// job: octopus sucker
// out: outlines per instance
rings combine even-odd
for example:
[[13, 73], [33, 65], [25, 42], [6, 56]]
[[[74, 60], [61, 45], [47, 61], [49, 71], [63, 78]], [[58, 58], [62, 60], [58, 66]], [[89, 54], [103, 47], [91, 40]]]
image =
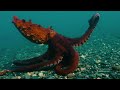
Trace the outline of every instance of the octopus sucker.
[[[17, 16], [14, 16], [12, 22], [22, 35], [26, 38], [33, 43], [39, 44], [43, 44], [48, 45], [48, 50], [42, 55], [40, 55], [40, 56], [25, 60], [16, 60], [12, 63], [16, 66], [18, 66], [17, 68], [9, 69], [1, 71], [0, 74], [1, 76], [4, 75], [9, 72], [24, 72], [29, 71], [40, 70], [45, 67], [50, 67], [55, 66], [53, 67], [56, 73], [60, 75], [66, 75], [75, 71], [77, 68], [79, 60], [79, 53], [74, 50], [73, 46], [80, 46], [84, 44], [87, 41], [91, 34], [94, 30], [97, 25], [98, 21], [99, 21], [100, 15], [99, 13], [95, 13], [88, 21], [89, 25], [86, 31], [81, 37], [73, 38], [66, 37], [58, 33], [54, 30], [53, 31], [52, 27], [45, 28], [38, 24], [33, 24], [31, 20], [27, 21], [23, 19], [20, 20]], [[24, 27], [24, 31], [23, 29]]]

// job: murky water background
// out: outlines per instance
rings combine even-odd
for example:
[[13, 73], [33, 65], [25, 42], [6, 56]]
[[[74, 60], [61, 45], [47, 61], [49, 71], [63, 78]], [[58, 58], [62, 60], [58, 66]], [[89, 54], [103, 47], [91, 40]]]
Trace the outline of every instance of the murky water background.
[[17, 16], [21, 19], [23, 19], [27, 20], [31, 19], [33, 23], [39, 24], [45, 27], [52, 26], [54, 30], [61, 34], [66, 36], [69, 37], [79, 37], [87, 30], [88, 26], [88, 21], [91, 17], [91, 16], [97, 12], [101, 14], [100, 20], [95, 30], [92, 34], [90, 38], [83, 46], [79, 47], [75, 47], [76, 51], [78, 51], [80, 56], [80, 62], [77, 70], [69, 75], [65, 76], [60, 76], [55, 74], [54, 70], [44, 71], [39, 71], [24, 73], [14, 73], [3, 76], [0, 76], [0, 78], [8, 78], [13, 79], [24, 78], [28, 79], [32, 78], [35, 79], [42, 78], [49, 79], [60, 78], [64, 79], [68, 78], [73, 79], [71, 78], [78, 79], [90, 79], [88, 78], [97, 79], [114, 79], [112, 78], [119, 79], [120, 77], [120, 72], [119, 74], [120, 66], [120, 24], [119, 26], [120, 20], [120, 12], [118, 11], [0, 11], [0, 70], [3, 70], [4, 68], [8, 68], [12, 65], [12, 61], [16, 60], [17, 59], [22, 60], [33, 57], [38, 56], [42, 54], [47, 50], [47, 46], [43, 44], [43, 46], [32, 43], [22, 36], [15, 27], [12, 23], [13, 16]]

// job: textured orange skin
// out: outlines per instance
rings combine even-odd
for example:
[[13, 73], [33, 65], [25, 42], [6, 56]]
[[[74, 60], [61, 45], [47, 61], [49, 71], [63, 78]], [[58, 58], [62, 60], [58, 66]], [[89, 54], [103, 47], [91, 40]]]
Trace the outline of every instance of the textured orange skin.
[[32, 24], [32, 22], [30, 21], [26, 22], [25, 20], [21, 20], [17, 18], [19, 17], [14, 16], [14, 21], [13, 22], [15, 25], [23, 35], [31, 41], [37, 43], [43, 43], [43, 44], [47, 42], [49, 39], [53, 38], [56, 34], [56, 32], [49, 27], [50, 28], [45, 28], [41, 26], [36, 24]]

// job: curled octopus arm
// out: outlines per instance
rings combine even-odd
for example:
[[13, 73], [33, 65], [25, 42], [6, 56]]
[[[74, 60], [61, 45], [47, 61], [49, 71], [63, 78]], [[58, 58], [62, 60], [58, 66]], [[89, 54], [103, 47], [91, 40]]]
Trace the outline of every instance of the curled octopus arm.
[[48, 49], [43, 55], [36, 57], [25, 60], [16, 60], [12, 63], [15, 65], [20, 66], [29, 65], [37, 63], [43, 62], [44, 60], [49, 58], [49, 55], [50, 51]]
[[98, 14], [93, 15], [89, 21], [87, 22], [89, 22], [89, 26], [85, 33], [80, 37], [76, 38], [71, 38], [65, 37], [69, 42], [72, 46], [79, 46], [83, 44], [83, 43], [87, 41], [91, 34], [94, 30], [99, 20], [100, 16], [100, 14], [96, 13]]
[[0, 76], [4, 75], [9, 72], [22, 72], [29, 71], [42, 69], [46, 67], [51, 67], [51, 66], [59, 64], [62, 60], [62, 58], [63, 58], [60, 54], [61, 53], [56, 54], [56, 56], [52, 59], [48, 61], [44, 61], [44, 62], [30, 65], [25, 66], [21, 66], [17, 68], [9, 70], [4, 70], [0, 72]]

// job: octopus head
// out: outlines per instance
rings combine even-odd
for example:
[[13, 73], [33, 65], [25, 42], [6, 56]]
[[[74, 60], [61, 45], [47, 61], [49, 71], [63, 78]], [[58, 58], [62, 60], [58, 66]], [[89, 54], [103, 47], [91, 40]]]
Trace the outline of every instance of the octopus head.
[[13, 23], [23, 36], [30, 40], [32, 42], [39, 44], [43, 44], [47, 43], [49, 39], [53, 38], [56, 34], [56, 33], [51, 27], [47, 28], [43, 28], [42, 26], [35, 24], [32, 23], [31, 20], [27, 21], [23, 20], [25, 19], [20, 20], [17, 16], [14, 16], [13, 19], [12, 23], [13, 21]]

